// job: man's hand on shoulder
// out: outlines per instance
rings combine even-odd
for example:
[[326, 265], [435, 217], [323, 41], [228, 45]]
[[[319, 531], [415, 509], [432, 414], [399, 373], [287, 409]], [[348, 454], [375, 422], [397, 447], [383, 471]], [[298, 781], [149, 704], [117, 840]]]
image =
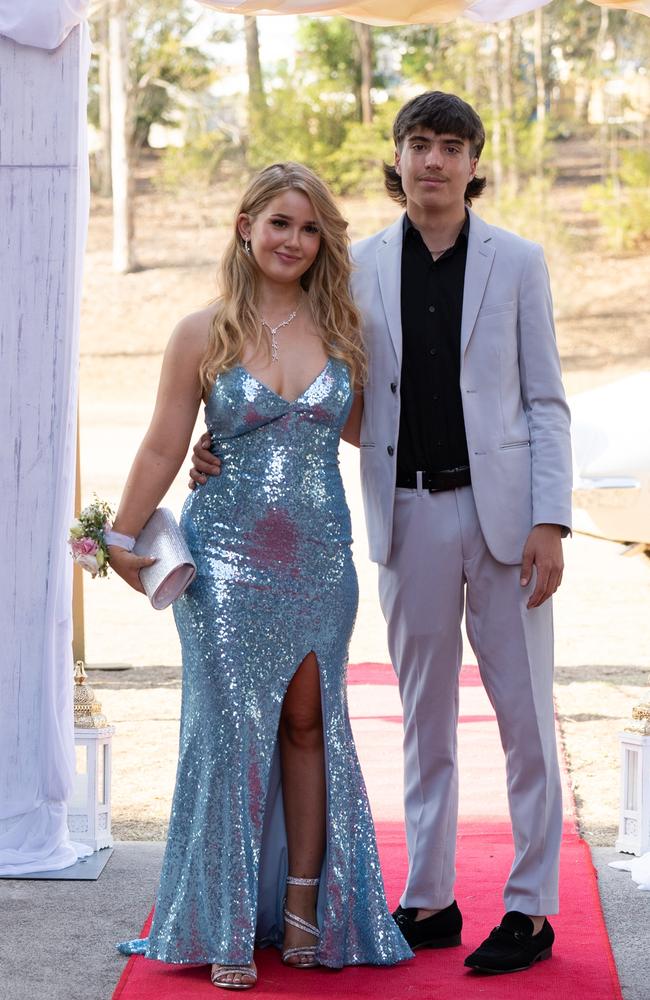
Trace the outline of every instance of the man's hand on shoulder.
[[193, 447], [192, 459], [193, 463], [189, 473], [190, 477], [189, 488], [193, 490], [198, 485], [204, 484], [210, 475], [219, 475], [221, 470], [221, 459], [210, 452], [211, 440], [210, 432], [204, 432]]
[[533, 565], [536, 569], [537, 575], [535, 588], [527, 603], [527, 609], [539, 607], [556, 592], [561, 583], [564, 565], [562, 546], [562, 526], [554, 524], [539, 524], [532, 528], [524, 547], [520, 580], [522, 587], [527, 586], [531, 578]]

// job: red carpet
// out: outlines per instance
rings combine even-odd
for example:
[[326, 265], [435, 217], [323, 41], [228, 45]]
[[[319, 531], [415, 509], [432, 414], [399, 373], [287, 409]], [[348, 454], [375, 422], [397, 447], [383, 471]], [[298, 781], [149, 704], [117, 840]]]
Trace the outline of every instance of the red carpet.
[[[570, 794], [566, 793], [567, 812], [561, 862], [561, 914], [552, 919], [557, 938], [552, 959], [526, 972], [507, 976], [479, 976], [463, 969], [463, 958], [479, 943], [503, 913], [502, 888], [512, 860], [512, 841], [506, 812], [502, 754], [495, 721], [475, 667], [464, 667], [461, 676], [461, 716], [459, 730], [461, 778], [461, 815], [459, 827], [457, 897], [464, 915], [463, 946], [454, 949], [420, 952], [414, 960], [392, 969], [348, 968], [341, 971], [313, 970], [301, 972], [284, 968], [274, 948], [255, 953], [260, 981], [250, 996], [272, 996], [292, 1000], [322, 1000], [364, 998], [383, 1000], [542, 1000], [623, 1000], [599, 903], [595, 874], [587, 846], [575, 832]], [[401, 718], [393, 668], [382, 664], [361, 664], [350, 666], [350, 706], [356, 738], [374, 812], [389, 905], [396, 905], [405, 878], [406, 858], [401, 812]], [[129, 960], [112, 1000], [207, 1000], [218, 995], [210, 984], [206, 967], [179, 968], [137, 957]]]

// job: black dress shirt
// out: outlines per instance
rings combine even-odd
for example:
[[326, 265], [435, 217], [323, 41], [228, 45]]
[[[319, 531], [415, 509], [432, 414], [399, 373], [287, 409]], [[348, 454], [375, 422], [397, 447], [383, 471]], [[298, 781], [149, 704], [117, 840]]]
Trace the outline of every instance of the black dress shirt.
[[470, 215], [466, 215], [465, 224], [454, 245], [434, 261], [419, 232], [406, 215], [401, 266], [401, 311], [403, 346], [401, 373], [401, 411], [397, 455], [397, 484], [412, 478], [418, 469], [429, 473], [466, 466], [469, 462], [460, 388], [460, 347], [462, 308]]

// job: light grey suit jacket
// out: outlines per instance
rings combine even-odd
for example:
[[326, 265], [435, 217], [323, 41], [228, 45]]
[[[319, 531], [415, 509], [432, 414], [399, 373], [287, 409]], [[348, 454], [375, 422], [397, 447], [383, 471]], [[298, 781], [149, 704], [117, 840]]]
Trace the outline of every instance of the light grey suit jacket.
[[[570, 528], [572, 472], [569, 411], [565, 400], [554, 331], [550, 283], [541, 246], [486, 223], [471, 211], [462, 314], [460, 383], [474, 497], [482, 530], [493, 557], [504, 564], [520, 564], [525, 540], [534, 524], [557, 523]], [[383, 564], [390, 558], [400, 409], [401, 325], [401, 257], [403, 233], [403, 216], [390, 227], [354, 245], [352, 253], [355, 267], [352, 280], [353, 297], [361, 312], [370, 362], [361, 435], [361, 476], [371, 559]]]

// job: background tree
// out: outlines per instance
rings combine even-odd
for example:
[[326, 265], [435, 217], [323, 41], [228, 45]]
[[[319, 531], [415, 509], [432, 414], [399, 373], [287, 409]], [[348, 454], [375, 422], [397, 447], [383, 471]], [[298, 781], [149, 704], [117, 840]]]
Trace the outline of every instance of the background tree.
[[[114, 228], [113, 239], [113, 266], [116, 271], [124, 273], [136, 268], [134, 245], [134, 223], [135, 169], [140, 151], [146, 146], [150, 127], [153, 123], [174, 124], [173, 113], [188, 105], [188, 97], [204, 93], [217, 76], [212, 57], [189, 39], [202, 13], [190, 15], [185, 4], [174, 0], [98, 0], [90, 10], [97, 41], [91, 85], [90, 119], [99, 127], [101, 146], [98, 162], [98, 187], [105, 195], [112, 191]], [[218, 33], [206, 33], [205, 42], [218, 40]]]
[[264, 122], [267, 108], [260, 57], [257, 18], [252, 16], [246, 16], [244, 20], [245, 30], [246, 60], [248, 80], [248, 114], [249, 134], [254, 135], [259, 131]]
[[[445, 25], [372, 28], [340, 18], [300, 18], [295, 51], [262, 65], [257, 19], [226, 20], [178, 0], [122, 0], [128, 9], [129, 63], [129, 142], [136, 159], [146, 147], [152, 123], [180, 126], [184, 146], [164, 150], [154, 176], [166, 185], [194, 184], [205, 186], [245, 169], [256, 169], [272, 160], [290, 157], [314, 166], [339, 194], [381, 187], [381, 161], [391, 157], [390, 126], [396, 109], [416, 88], [453, 91], [468, 99], [482, 114], [488, 139], [482, 161], [504, 225], [516, 206], [551, 227], [555, 225], [546, 195], [552, 181], [549, 163], [558, 139], [579, 136], [592, 143], [601, 136], [601, 175], [622, 207], [631, 186], [623, 177], [624, 159], [630, 146], [648, 141], [642, 109], [643, 73], [650, 43], [650, 21], [627, 11], [602, 12], [592, 4], [558, 0], [551, 7], [492, 26], [459, 20]], [[210, 40], [245, 40], [248, 97], [216, 97], [210, 87], [219, 74]], [[101, 88], [97, 73], [91, 112], [99, 121]], [[637, 120], [628, 114], [628, 101], [635, 100]], [[198, 30], [198, 19], [211, 18]], [[602, 125], [592, 124], [602, 111]], [[93, 0], [96, 8], [109, 0]]]
[[372, 123], [373, 117], [371, 90], [373, 79], [373, 56], [372, 35], [370, 26], [360, 22], [353, 22], [357, 41], [359, 56], [359, 103], [360, 119], [362, 123], [368, 125]]
[[125, 0], [110, 0], [108, 31], [109, 39], [109, 69], [108, 80], [110, 93], [111, 181], [113, 204], [113, 269], [119, 273], [126, 273], [135, 269], [134, 234], [134, 189], [132, 137], [133, 120], [132, 107], [132, 90], [129, 84], [129, 37], [127, 17], [128, 13]]

